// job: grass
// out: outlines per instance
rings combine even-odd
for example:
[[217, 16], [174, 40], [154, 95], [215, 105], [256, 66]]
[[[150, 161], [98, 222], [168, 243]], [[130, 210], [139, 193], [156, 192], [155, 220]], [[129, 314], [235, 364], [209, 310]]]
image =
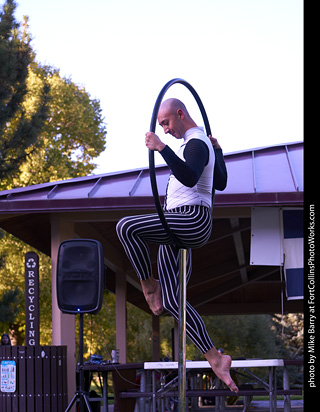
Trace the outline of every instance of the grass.
[[[254, 396], [253, 399], [255, 401], [260, 401], [264, 400], [267, 401], [269, 400], [269, 396]], [[301, 395], [292, 395], [290, 396], [290, 400], [302, 400], [304, 399], [303, 394]], [[284, 398], [284, 396], [277, 396], [277, 400], [283, 400]]]

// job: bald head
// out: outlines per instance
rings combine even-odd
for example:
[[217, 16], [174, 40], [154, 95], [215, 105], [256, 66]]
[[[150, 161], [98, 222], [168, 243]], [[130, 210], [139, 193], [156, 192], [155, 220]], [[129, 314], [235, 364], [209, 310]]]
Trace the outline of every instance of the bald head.
[[172, 98], [168, 99], [163, 102], [162, 103], [160, 107], [160, 111], [165, 110], [163, 111], [167, 111], [171, 113], [176, 113], [178, 109], [179, 110], [182, 110], [185, 114], [186, 115], [190, 117], [189, 113], [188, 112], [184, 103], [179, 100], [175, 98]]
[[171, 98], [164, 101], [161, 105], [158, 114], [158, 120], [159, 124], [164, 128], [165, 133], [169, 133], [178, 138], [182, 138], [185, 132], [189, 129], [197, 126], [190, 116], [183, 102], [175, 98]]
[[186, 106], [183, 104], [181, 100], [171, 98], [173, 99], [168, 99], [161, 103], [160, 110], [167, 110], [171, 112], [172, 113], [179, 109], [183, 110], [184, 112], [188, 112]]

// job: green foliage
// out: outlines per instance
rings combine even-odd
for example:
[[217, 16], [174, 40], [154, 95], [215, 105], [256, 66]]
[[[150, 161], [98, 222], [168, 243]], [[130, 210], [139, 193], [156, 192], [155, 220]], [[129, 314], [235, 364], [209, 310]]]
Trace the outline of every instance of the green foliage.
[[21, 306], [20, 305], [22, 300], [21, 297], [21, 292], [19, 288], [15, 286], [15, 288], [7, 290], [3, 293], [0, 299], [0, 323], [12, 324], [17, 316], [21, 310]]
[[277, 344], [277, 339], [276, 334], [272, 327], [272, 317], [268, 315], [225, 315], [223, 316], [211, 316], [205, 318], [205, 323], [214, 343], [217, 348], [222, 348], [234, 358], [240, 357], [249, 358], [276, 358], [279, 354], [279, 348]]
[[[22, 27], [14, 18], [16, 3], [11, 0], [7, 0], [0, 15], [0, 190], [88, 175], [95, 167], [93, 161], [105, 148], [106, 130], [99, 101], [91, 98], [84, 88], [76, 85], [70, 79], [62, 78], [58, 70], [48, 66], [42, 66], [35, 61], [26, 17]], [[51, 262], [49, 257], [42, 254], [10, 235], [0, 231], [0, 292], [4, 298], [13, 291], [17, 291], [17, 298], [23, 296], [24, 286], [24, 254], [32, 250], [39, 254], [40, 270], [40, 298], [41, 344], [51, 344]], [[24, 343], [24, 303], [19, 303], [20, 311], [12, 311], [13, 317], [0, 324], [0, 332], [10, 332], [14, 342], [20, 345]]]
[[14, 18], [15, 1], [7, 0], [0, 15], [0, 178], [0, 190], [87, 175], [92, 172], [96, 165], [91, 161], [105, 149], [106, 126], [104, 124], [99, 100], [91, 98], [84, 88], [75, 84], [69, 79], [61, 77], [57, 69], [37, 63], [31, 46], [31, 37], [28, 31], [28, 21], [26, 17], [22, 27]]
[[25, 20], [22, 32], [19, 24], [15, 21], [14, 14], [16, 3], [11, 0], [7, 0], [0, 15], [0, 133], [1, 137], [0, 144], [0, 181], [8, 175], [12, 176], [17, 174], [21, 165], [25, 160], [31, 150], [38, 146], [40, 142], [39, 137], [42, 127], [47, 117], [49, 85], [45, 82], [39, 92], [39, 99], [37, 107], [29, 117], [26, 112], [23, 103], [28, 93], [27, 84], [28, 68], [32, 61], [33, 55], [30, 43], [30, 37], [27, 32], [27, 18]]
[[[108, 291], [104, 291], [103, 303], [101, 310], [96, 315], [88, 314], [84, 315], [84, 358], [88, 359], [91, 354], [98, 354], [102, 355], [104, 359], [110, 359], [110, 354], [111, 350], [116, 348], [115, 319], [115, 295]], [[76, 328], [77, 336], [79, 339], [79, 318], [76, 317]]]
[[[100, 354], [105, 359], [111, 359], [111, 350], [116, 348], [116, 324], [115, 295], [109, 291], [105, 291], [101, 310], [95, 315], [86, 315], [84, 323], [84, 358], [88, 359], [91, 354]], [[128, 362], [140, 362], [152, 359], [152, 335], [151, 316], [127, 302], [127, 354]], [[79, 321], [76, 326], [77, 332], [79, 335]]]
[[[280, 357], [287, 358], [303, 358], [304, 354], [304, 313], [291, 313], [286, 315], [276, 314], [273, 317], [273, 325], [272, 327], [277, 336], [277, 340], [280, 350]], [[299, 368], [295, 366], [288, 366], [288, 369], [291, 380], [294, 384], [299, 386], [303, 385], [303, 366]]]
[[30, 43], [25, 36], [21, 39], [20, 26], [15, 20], [14, 13], [17, 4], [11, 0], [7, 0], [3, 7], [3, 11], [0, 14], [0, 71], [1, 87], [0, 91], [1, 113], [1, 120], [0, 127], [2, 128], [7, 120], [11, 118], [18, 109], [26, 93], [26, 80], [28, 72], [28, 67], [32, 59]]
[[29, 149], [24, 162], [20, 164], [19, 173], [14, 176], [10, 175], [2, 179], [0, 188], [10, 188], [66, 179], [87, 175], [93, 171], [95, 164], [91, 161], [105, 149], [106, 126], [103, 122], [102, 111], [98, 100], [91, 99], [85, 89], [76, 85], [69, 79], [61, 78], [58, 70], [48, 67], [42, 67], [36, 63], [32, 63], [29, 68], [29, 75], [27, 81], [28, 92], [23, 103], [24, 111], [31, 119], [42, 99], [42, 91], [45, 85], [49, 85], [50, 90], [48, 94], [48, 115], [42, 127], [38, 143]]
[[92, 160], [104, 150], [106, 130], [103, 121], [99, 100], [91, 100], [89, 96], [84, 89], [77, 86], [69, 79], [61, 78], [58, 71], [51, 68], [32, 65], [28, 80], [28, 84], [32, 98], [26, 100], [25, 104], [32, 113], [35, 103], [35, 98], [45, 81], [50, 85], [49, 117], [44, 126], [41, 134], [42, 146], [31, 156], [27, 160], [22, 169], [21, 179], [24, 185], [28, 185], [46, 181], [51, 181], [87, 175], [94, 169], [95, 165]]
[[284, 350], [290, 353], [291, 357], [295, 358], [299, 357], [303, 357], [304, 353], [304, 313], [293, 313], [291, 314], [287, 314], [282, 316], [281, 314], [275, 314], [273, 317], [273, 328], [277, 334], [278, 338], [283, 344]]
[[5, 257], [3, 266], [0, 270], [0, 297], [0, 315], [3, 311], [1, 306], [4, 302], [3, 298], [8, 292], [16, 291], [16, 302], [15, 311], [12, 310], [12, 318], [0, 321], [0, 334], [9, 331], [14, 344], [20, 345], [24, 345], [25, 321], [24, 294], [24, 256], [27, 252], [32, 251], [36, 252], [39, 256], [39, 298], [41, 331], [41, 344], [50, 344], [52, 339], [51, 312], [51, 259], [45, 255], [25, 244], [11, 235], [5, 233], [0, 240], [0, 248], [1, 252]]
[[[234, 315], [209, 316], [204, 319], [209, 333], [216, 347], [221, 348], [234, 359], [241, 358], [262, 358], [266, 359], [277, 358], [293, 358], [303, 354], [303, 315], [299, 314], [291, 314], [283, 317], [280, 315]], [[290, 368], [290, 381], [296, 384], [302, 384], [301, 380], [303, 375], [302, 371], [295, 367]], [[253, 372], [258, 376], [263, 377], [264, 371], [258, 368]], [[282, 378], [282, 372], [278, 377], [280, 382]], [[285, 333], [281, 332], [283, 323]]]
[[151, 316], [132, 305], [127, 303], [127, 323], [128, 327], [127, 332], [127, 344], [128, 360], [131, 362], [139, 362], [147, 360], [152, 361], [152, 321]]

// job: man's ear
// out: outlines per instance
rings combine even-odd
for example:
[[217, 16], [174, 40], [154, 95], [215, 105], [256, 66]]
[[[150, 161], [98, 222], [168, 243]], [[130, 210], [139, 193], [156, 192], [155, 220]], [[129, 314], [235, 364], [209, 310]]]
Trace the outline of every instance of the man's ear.
[[177, 114], [179, 118], [179, 119], [183, 120], [185, 116], [185, 115], [182, 109], [177, 109]]

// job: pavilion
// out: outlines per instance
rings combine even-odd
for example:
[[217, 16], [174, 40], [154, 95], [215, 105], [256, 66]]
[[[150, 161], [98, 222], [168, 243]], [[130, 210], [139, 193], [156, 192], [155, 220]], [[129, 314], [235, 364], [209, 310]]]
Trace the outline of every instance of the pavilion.
[[[187, 298], [201, 315], [218, 314], [239, 314], [297, 312], [303, 311], [303, 299], [288, 299], [281, 265], [272, 259], [268, 262], [253, 259], [252, 220], [255, 209], [267, 217], [263, 221], [279, 226], [281, 211], [286, 208], [299, 210], [303, 208], [303, 142], [296, 142], [226, 154], [225, 159], [228, 172], [228, 185], [224, 192], [216, 192], [213, 213], [214, 222], [212, 235], [207, 245], [193, 252], [193, 272], [188, 287]], [[0, 227], [52, 258], [52, 345], [68, 345], [68, 384], [70, 396], [74, 393], [75, 349], [75, 316], [64, 314], [57, 307], [56, 284], [56, 268], [58, 247], [63, 240], [78, 238], [94, 239], [102, 242], [104, 253], [104, 262], [107, 267], [106, 285], [108, 289], [116, 294], [116, 319], [117, 347], [120, 351], [120, 362], [126, 362], [126, 321], [125, 306], [127, 301], [151, 314], [145, 302], [138, 279], [128, 261], [115, 232], [116, 223], [120, 218], [129, 214], [142, 214], [156, 211], [150, 185], [148, 168], [89, 176], [13, 189], [0, 192]], [[168, 166], [164, 165], [156, 168], [159, 196], [163, 199], [169, 172]], [[151, 253], [156, 274], [156, 247], [151, 245]], [[155, 360], [159, 355], [159, 342], [155, 340], [153, 353]], [[153, 316], [153, 328], [156, 334], [159, 327], [158, 318]], [[269, 223], [260, 233], [269, 229]]]

